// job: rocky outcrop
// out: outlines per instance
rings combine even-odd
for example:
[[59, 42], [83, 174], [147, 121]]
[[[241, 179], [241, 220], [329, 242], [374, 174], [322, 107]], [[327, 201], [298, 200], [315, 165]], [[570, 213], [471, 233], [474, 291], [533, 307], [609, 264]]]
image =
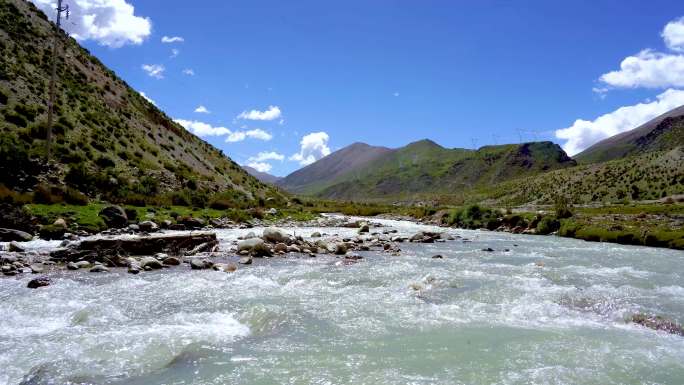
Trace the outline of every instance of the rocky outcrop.
[[13, 241], [24, 242], [32, 240], [33, 237], [29, 234], [23, 231], [12, 229], [4, 228], [0, 228], [0, 242], [11, 242]]
[[103, 220], [108, 227], [113, 228], [122, 228], [128, 226], [128, 218], [125, 211], [122, 207], [116, 205], [112, 205], [104, 208], [99, 212], [99, 215]]
[[157, 253], [170, 253], [178, 255], [183, 254], [201, 247], [201, 250], [205, 250], [209, 247], [214, 247], [218, 245], [215, 233], [204, 232], [202, 233], [178, 234], [168, 234], [149, 236], [143, 236], [127, 238], [98, 238], [85, 240], [70, 248], [56, 250], [50, 254], [52, 259], [66, 262], [82, 260], [98, 261], [109, 260], [114, 256], [122, 254], [131, 255], [153, 255]]

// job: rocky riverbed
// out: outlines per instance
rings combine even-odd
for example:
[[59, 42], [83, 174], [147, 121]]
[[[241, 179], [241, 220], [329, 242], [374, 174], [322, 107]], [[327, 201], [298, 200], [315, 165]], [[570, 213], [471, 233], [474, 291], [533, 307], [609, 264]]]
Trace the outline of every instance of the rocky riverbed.
[[[684, 376], [684, 341], [679, 334], [684, 316], [683, 251], [592, 243], [569, 239], [438, 228], [405, 221], [327, 216], [305, 225], [282, 223], [277, 228], [265, 227], [152, 232], [127, 231], [52, 241], [35, 240], [2, 245], [3, 266], [11, 265], [14, 272], [0, 279], [0, 330], [0, 384], [95, 383], [155, 384], [160, 383], [212, 384], [303, 383], [453, 384], [458, 383], [604, 383], [641, 382], [675, 384]], [[196, 243], [168, 245], [148, 239], [171, 237], [177, 240], [194, 236]], [[140, 239], [156, 249], [131, 247]]]

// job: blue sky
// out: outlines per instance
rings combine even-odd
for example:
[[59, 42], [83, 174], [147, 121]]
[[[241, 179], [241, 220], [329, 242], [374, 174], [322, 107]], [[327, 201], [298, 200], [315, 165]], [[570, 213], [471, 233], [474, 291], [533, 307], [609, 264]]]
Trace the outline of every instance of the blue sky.
[[[573, 154], [601, 138], [629, 129], [684, 102], [684, 26], [684, 4], [680, 1], [413, 1], [357, 0], [335, 1], [219, 1], [65, 0], [74, 10], [66, 29], [134, 88], [153, 100], [161, 109], [242, 164], [251, 163], [276, 175], [284, 175], [323, 155], [357, 141], [394, 148], [427, 137], [447, 147], [469, 147], [540, 139], [556, 141]], [[52, 0], [32, 0], [46, 10]], [[210, 112], [194, 112], [200, 105]]]

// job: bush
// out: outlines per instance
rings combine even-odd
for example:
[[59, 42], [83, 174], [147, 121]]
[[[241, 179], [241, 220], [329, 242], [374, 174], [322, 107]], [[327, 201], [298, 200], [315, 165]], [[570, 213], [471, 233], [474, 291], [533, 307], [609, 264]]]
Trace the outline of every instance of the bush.
[[115, 166], [115, 162], [113, 160], [106, 156], [101, 156], [97, 158], [95, 162], [99, 167], [104, 168], [112, 168]]
[[557, 218], [562, 219], [573, 217], [573, 213], [571, 212], [569, 204], [567, 198], [563, 196], [560, 196], [555, 199], [554, 206], [555, 213]]
[[87, 196], [79, 191], [73, 188], [67, 187], [64, 196], [64, 201], [70, 204], [82, 206], [87, 205], [89, 201]]
[[24, 128], [28, 126], [28, 122], [25, 117], [22, 116], [14, 112], [6, 112], [5, 115], [5, 120], [8, 122], [20, 127]]
[[227, 200], [219, 199], [217, 200], [212, 200], [209, 205], [210, 208], [218, 210], [226, 210], [232, 207], [232, 203]]
[[549, 217], [543, 217], [537, 225], [536, 229], [536, 233], [539, 234], [546, 235], [558, 230], [560, 227], [560, 223], [557, 219]]
[[41, 204], [50, 204], [59, 203], [63, 201], [62, 192], [59, 188], [47, 186], [48, 185], [38, 185], [33, 194], [33, 202]]

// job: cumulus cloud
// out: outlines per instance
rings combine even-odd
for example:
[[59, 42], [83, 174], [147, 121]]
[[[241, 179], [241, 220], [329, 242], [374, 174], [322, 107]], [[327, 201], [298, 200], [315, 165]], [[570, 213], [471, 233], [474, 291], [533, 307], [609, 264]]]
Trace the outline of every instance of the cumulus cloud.
[[195, 74], [194, 70], [192, 69], [185, 69], [181, 72], [185, 75], [190, 76], [194, 76]]
[[254, 130], [242, 131], [237, 131], [233, 132], [226, 137], [226, 142], [237, 142], [242, 141], [248, 138], [258, 139], [259, 140], [268, 141], [272, 139], [272, 135], [265, 131], [261, 129], [252, 129]]
[[668, 23], [663, 29], [662, 36], [668, 48], [674, 51], [680, 52], [684, 51], [684, 16]]
[[[73, 0], [69, 2], [70, 12], [70, 23], [65, 24], [65, 28], [70, 35], [78, 40], [93, 40], [102, 45], [117, 48], [127, 44], [139, 45], [151, 34], [152, 24], [149, 18], [136, 16], [134, 7], [125, 0]], [[36, 6], [42, 10], [52, 19], [56, 18], [55, 0], [31, 0]]]
[[619, 70], [608, 72], [600, 77], [600, 81], [611, 86], [621, 88], [635, 88], [639, 87], [654, 88], [679, 87], [684, 86], [684, 56], [661, 53], [650, 50], [644, 50], [636, 55], [627, 57], [622, 62]]
[[272, 152], [261, 152], [256, 155], [256, 156], [248, 158], [248, 162], [261, 162], [269, 160], [274, 160], [283, 161], [285, 157], [285, 156], [276, 152], [270, 151]]
[[315, 132], [304, 136], [300, 143], [300, 151], [297, 153], [289, 157], [290, 160], [299, 162], [303, 166], [309, 165], [319, 159], [330, 154], [331, 152], [328, 146], [329, 136], [326, 132]]
[[268, 110], [264, 111], [254, 110], [248, 111], [244, 111], [238, 115], [238, 119], [254, 120], [263, 121], [271, 121], [280, 118], [282, 114], [280, 108], [277, 106], [269, 106]]
[[268, 172], [272, 169], [272, 165], [268, 163], [264, 162], [250, 162], [246, 164], [248, 166], [255, 169], [260, 172], [264, 172], [264, 173]]
[[202, 113], [209, 114], [210, 112], [205, 106], [201, 105], [194, 110], [194, 112], [198, 113]]
[[180, 43], [184, 42], [184, 38], [179, 36], [172, 36], [174, 37], [167, 36], [163, 36], [161, 40], [162, 43], [167, 43], [165, 44], [174, 43]]
[[630, 106], [621, 107], [614, 111], [603, 115], [592, 121], [577, 119], [572, 126], [555, 131], [556, 137], [566, 141], [563, 146], [564, 150], [570, 155], [574, 155], [601, 140], [609, 137], [635, 128], [658, 116], [684, 104], [684, 90], [669, 89], [657, 96], [655, 101], [645, 102]]
[[166, 68], [162, 65], [154, 64], [144, 64], [143, 63], [142, 68], [148, 75], [149, 76], [158, 79], [162, 79], [164, 78], [163, 74]]
[[140, 95], [146, 100], [152, 104], [156, 106], [157, 106], [156, 102], [145, 94], [144, 92], [139, 92]]
[[174, 121], [182, 126], [196, 135], [201, 137], [210, 136], [219, 136], [228, 135], [232, 133], [228, 128], [224, 127], [214, 127], [207, 123], [202, 122], [198, 121], [194, 121], [179, 119], [175, 119]]

